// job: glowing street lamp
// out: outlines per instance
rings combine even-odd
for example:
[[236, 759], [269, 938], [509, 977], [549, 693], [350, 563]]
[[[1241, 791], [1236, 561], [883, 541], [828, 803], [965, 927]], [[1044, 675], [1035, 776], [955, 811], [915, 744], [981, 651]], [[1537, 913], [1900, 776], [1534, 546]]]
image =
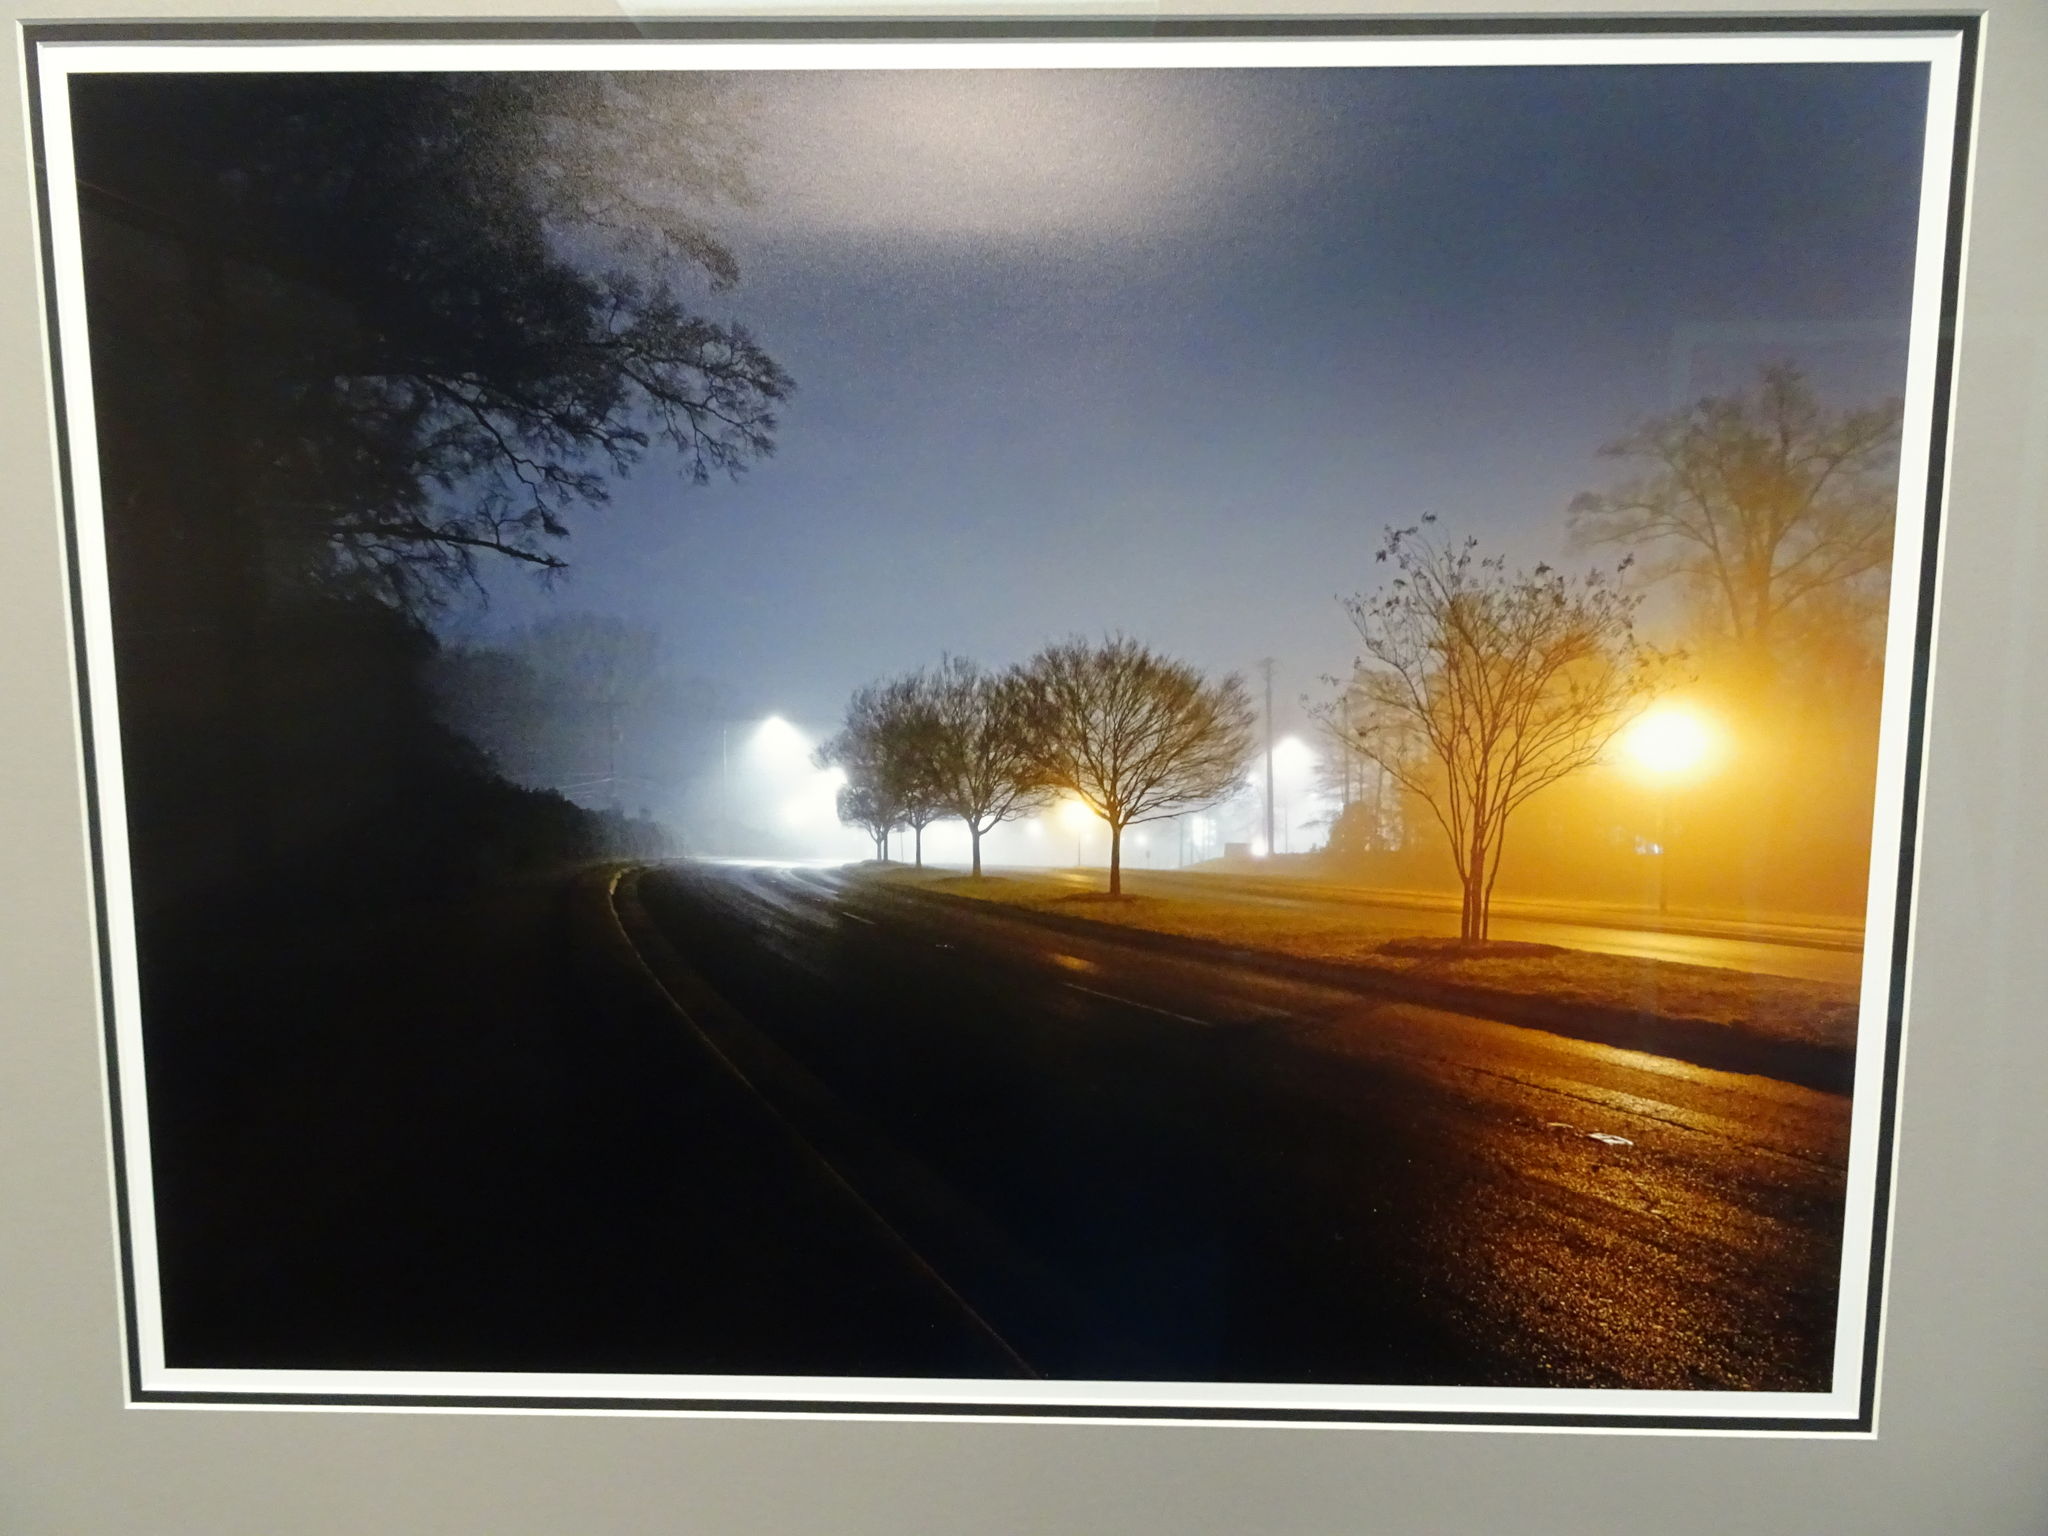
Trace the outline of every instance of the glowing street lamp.
[[[728, 856], [738, 852], [732, 771], [733, 739], [736, 730], [748, 730], [742, 751], [758, 765], [764, 762], [788, 773], [799, 765], [809, 765], [809, 743], [803, 733], [778, 714], [756, 721], [743, 717], [730, 717], [720, 720], [720, 835], [718, 842]], [[785, 820], [791, 819], [785, 807]]]
[[1077, 798], [1062, 801], [1060, 809], [1061, 818], [1075, 835], [1076, 843], [1076, 868], [1083, 864], [1082, 850], [1084, 837], [1090, 825], [1099, 819], [1090, 807]]
[[1711, 757], [1715, 733], [1703, 716], [1679, 704], [1658, 705], [1639, 717], [1624, 733], [1621, 744], [1628, 757], [1649, 776], [1662, 782], [1690, 775]]
[[1293, 808], [1297, 793], [1308, 787], [1317, 759], [1315, 751], [1297, 736], [1289, 735], [1275, 743], [1271, 754], [1272, 768], [1281, 797], [1282, 812], [1278, 832], [1281, 842], [1272, 851], [1291, 851], [1291, 834], [1293, 823]]
[[1716, 729], [1706, 717], [1681, 703], [1657, 704], [1634, 721], [1624, 732], [1619, 742], [1623, 755], [1656, 787], [1655, 855], [1657, 859], [1657, 911], [1661, 915], [1668, 910], [1668, 802], [1673, 785], [1697, 776], [1709, 763], [1717, 747]]
[[788, 761], [799, 757], [808, 759], [809, 745], [802, 733], [779, 715], [772, 715], [761, 721], [753, 732], [750, 745], [753, 750], [775, 760]]

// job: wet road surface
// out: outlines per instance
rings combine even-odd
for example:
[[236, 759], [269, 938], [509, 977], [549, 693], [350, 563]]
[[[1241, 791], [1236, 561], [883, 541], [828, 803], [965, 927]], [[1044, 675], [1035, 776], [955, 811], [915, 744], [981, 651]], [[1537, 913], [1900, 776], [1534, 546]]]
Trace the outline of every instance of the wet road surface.
[[1830, 1372], [1848, 1105], [1838, 1097], [1255, 972], [1047, 930], [980, 903], [950, 902], [833, 869], [676, 865], [629, 874], [616, 893], [625, 928], [686, 1010], [759, 1093], [1036, 1373], [1044, 1377], [1815, 1390]]

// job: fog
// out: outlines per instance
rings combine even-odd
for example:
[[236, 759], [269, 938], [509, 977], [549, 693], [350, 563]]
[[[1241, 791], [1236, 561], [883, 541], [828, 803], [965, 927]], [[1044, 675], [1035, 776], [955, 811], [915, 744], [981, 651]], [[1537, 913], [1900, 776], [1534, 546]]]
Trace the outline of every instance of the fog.
[[[536, 635], [567, 613], [629, 633], [642, 676], [615, 697], [570, 683], [487, 708], [453, 684], [449, 716], [516, 782], [662, 822], [677, 850], [728, 857], [866, 858], [874, 845], [834, 815], [835, 782], [811, 760], [858, 686], [964, 654], [1000, 669], [1063, 637], [1123, 632], [1218, 677], [1275, 661], [1274, 701], [1258, 735], [1284, 743], [1267, 848], [1263, 749], [1237, 797], [1133, 832], [1131, 868], [1305, 853], [1329, 842], [1344, 803], [1368, 797], [1314, 717], [1357, 653], [1338, 598], [1373, 587], [1379, 530], [1429, 513], [1519, 564], [1583, 564], [1565, 509], [1617, 473], [1599, 450], [1646, 417], [1749, 382], [1766, 361], [1796, 363], [1830, 409], [1858, 408], [1900, 389], [1915, 215], [1913, 113], [1923, 71], [1850, 68], [1007, 74], [996, 90], [952, 76], [754, 76], [742, 81], [752, 202], [708, 210], [741, 275], [711, 306], [743, 323], [798, 380], [769, 457], [737, 481], [688, 486], [652, 459], [575, 528], [566, 576], [540, 583], [500, 569], [435, 621], [453, 671], [535, 653]], [[1855, 880], [1779, 891], [1794, 867], [1746, 837], [1740, 807], [1769, 801], [1772, 844], [1851, 856], [1865, 835], [1876, 695], [1867, 642], [1828, 722], [1695, 666], [1688, 687], [1724, 726], [1720, 764], [1663, 819], [1621, 757], [1532, 804], [1511, 840], [1503, 884], [1536, 888], [1570, 846], [1689, 842], [1771, 875], [1772, 901], [1842, 906]], [[1053, 805], [992, 831], [985, 852], [997, 864], [1099, 865], [1107, 839]], [[1658, 643], [1704, 653], [1698, 607], [1682, 582], [1647, 580], [1643, 624]], [[1438, 834], [1378, 786], [1361, 848], [1384, 855]], [[966, 830], [942, 820], [923, 835], [927, 862], [965, 863]], [[1753, 876], [1722, 872], [1713, 888], [1728, 901], [1763, 899]], [[1432, 885], [1443, 875], [1420, 855], [1385, 878]], [[1565, 882], [1605, 890], [1635, 878], [1610, 871]]]

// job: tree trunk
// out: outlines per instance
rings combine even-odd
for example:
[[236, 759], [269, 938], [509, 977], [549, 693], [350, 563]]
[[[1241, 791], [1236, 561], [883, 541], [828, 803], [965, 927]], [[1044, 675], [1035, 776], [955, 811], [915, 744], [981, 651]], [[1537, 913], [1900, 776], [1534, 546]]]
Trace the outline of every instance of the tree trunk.
[[913, 827], [914, 839], [914, 864], [917, 869], [922, 869], [921, 840], [923, 827], [921, 823]]
[[1489, 861], [1482, 888], [1482, 913], [1481, 936], [1483, 941], [1490, 940], [1491, 903], [1504, 849], [1505, 829], [1504, 824], [1497, 829], [1488, 852]]
[[1473, 895], [1473, 916], [1471, 940], [1482, 944], [1488, 940], [1490, 924], [1491, 882], [1488, 876], [1488, 848], [1483, 842], [1475, 845], [1472, 875]]
[[1486, 845], [1478, 828], [1478, 818], [1476, 813], [1463, 879], [1466, 891], [1465, 916], [1461, 938], [1466, 943], [1482, 942], [1485, 936], [1487, 896], [1486, 876], [1487, 872]]
[[970, 828], [972, 852], [971, 872], [974, 877], [980, 877], [982, 873], [981, 846], [982, 831], [975, 823], [969, 822]]
[[1110, 878], [1109, 895], [1121, 895], [1121, 876], [1120, 855], [1122, 826], [1111, 822]]

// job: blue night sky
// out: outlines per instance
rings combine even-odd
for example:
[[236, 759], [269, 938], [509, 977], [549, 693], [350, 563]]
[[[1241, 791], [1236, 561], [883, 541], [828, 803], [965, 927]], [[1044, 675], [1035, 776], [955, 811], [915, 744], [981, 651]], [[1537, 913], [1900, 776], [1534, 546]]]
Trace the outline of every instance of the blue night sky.
[[854, 685], [956, 651], [1000, 665], [1065, 634], [1118, 628], [1207, 667], [1241, 670], [1274, 655], [1288, 702], [1353, 654], [1337, 595], [1371, 584], [1379, 529], [1427, 511], [1524, 561], [1561, 555], [1566, 502], [1610, 473], [1594, 452], [1637, 418], [1743, 382], [1763, 360], [1800, 362], [1838, 405], [1902, 390], [1926, 76], [1921, 65], [748, 75], [758, 203], [716, 216], [743, 267], [739, 287], [706, 303], [745, 322], [799, 381], [774, 456], [737, 483], [688, 488], [653, 458], [568, 543], [573, 575], [550, 592], [500, 572], [489, 605], [452, 626], [475, 639], [571, 608], [656, 624], [680, 667], [717, 683], [740, 715], [780, 711], [810, 729], [828, 728]]

